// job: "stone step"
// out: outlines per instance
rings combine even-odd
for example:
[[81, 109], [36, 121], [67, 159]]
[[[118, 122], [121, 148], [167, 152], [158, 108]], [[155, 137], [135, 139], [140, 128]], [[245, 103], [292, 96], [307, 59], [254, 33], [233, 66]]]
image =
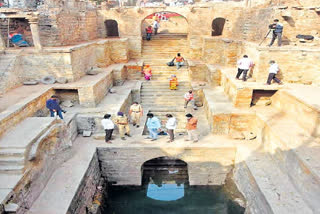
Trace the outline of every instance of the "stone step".
[[30, 117], [28, 118], [27, 118], [5, 134], [0, 140], [0, 151], [5, 148], [25, 148], [29, 146], [29, 144], [33, 142], [40, 136], [54, 123], [55, 119], [56, 118], [46, 117]]
[[24, 164], [24, 157], [6, 157], [0, 156], [0, 166], [3, 165], [19, 165], [23, 166]]
[[237, 153], [247, 157], [241, 158], [245, 161], [240, 163], [242, 167], [235, 173], [241, 176], [237, 176], [242, 187], [245, 196], [249, 201], [251, 200], [261, 204], [257, 209], [253, 208], [259, 213], [259, 210], [264, 213], [268, 213], [281, 214], [285, 213], [296, 214], [311, 214], [313, 212], [305, 202], [303, 198], [295, 188], [288, 176], [280, 170], [279, 166], [275, 164], [268, 152], [263, 152], [255, 151], [249, 154], [246, 150], [240, 147]]
[[24, 169], [24, 166], [22, 165], [18, 165], [14, 164], [12, 165], [0, 165], [0, 174], [19, 174], [23, 173]]
[[24, 157], [24, 155], [25, 149], [15, 149], [7, 148], [4, 148], [0, 149], [0, 157]]
[[180, 92], [173, 91], [171, 92], [160, 92], [156, 93], [152, 92], [145, 92], [141, 93], [140, 97], [146, 97], [153, 98], [162, 97], [160, 96], [166, 97], [166, 96], [171, 98], [172, 99], [179, 99], [184, 97], [184, 93]]
[[[263, 135], [266, 139], [264, 143], [265, 148], [269, 153], [273, 154], [272, 158], [281, 168], [283, 172], [287, 173], [292, 182], [308, 204], [316, 213], [320, 213], [320, 206], [316, 198], [316, 197], [320, 195], [320, 158], [318, 154], [320, 153], [320, 139], [310, 136], [293, 118], [282, 113], [277, 109], [270, 108], [268, 110], [264, 109], [257, 112], [258, 117], [264, 121], [268, 129], [262, 127]], [[275, 119], [274, 115], [278, 115]]]
[[150, 112], [154, 113], [155, 112], [176, 112], [174, 113], [181, 112], [185, 112], [185, 110], [183, 106], [174, 106], [176, 107], [161, 105], [162, 106], [158, 106], [151, 104], [144, 104], [143, 106], [146, 108], [150, 109]]

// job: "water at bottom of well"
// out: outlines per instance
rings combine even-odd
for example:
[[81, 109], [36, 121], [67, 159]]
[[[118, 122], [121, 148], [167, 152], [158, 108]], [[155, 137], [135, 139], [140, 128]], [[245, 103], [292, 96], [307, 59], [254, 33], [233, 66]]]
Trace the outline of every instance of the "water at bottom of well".
[[184, 184], [166, 181], [167, 182], [161, 184], [149, 183], [140, 187], [134, 186], [110, 186], [108, 193], [108, 197], [104, 206], [104, 210], [103, 214], [241, 214], [245, 211], [243, 207], [232, 201], [224, 191], [222, 186], [189, 186], [188, 184]]

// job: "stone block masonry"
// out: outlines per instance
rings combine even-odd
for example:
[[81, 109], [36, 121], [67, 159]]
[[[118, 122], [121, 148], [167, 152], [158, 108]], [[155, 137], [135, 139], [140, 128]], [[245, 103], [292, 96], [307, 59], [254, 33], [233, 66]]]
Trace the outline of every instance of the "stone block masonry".
[[67, 212], [67, 214], [82, 213], [86, 213], [86, 207], [90, 205], [92, 201], [101, 177], [100, 168], [97, 153], [95, 153], [85, 174], [83, 177], [81, 182]]
[[141, 168], [144, 162], [154, 158], [166, 156], [180, 159], [188, 163], [189, 181], [191, 185], [220, 185], [224, 184], [227, 174], [232, 170], [236, 149], [232, 146], [223, 145], [225, 146], [219, 147], [212, 146], [208, 147], [176, 148], [166, 147], [157, 148], [155, 147], [143, 147], [109, 148], [98, 148], [98, 155], [101, 167], [102, 175], [103, 177], [107, 178], [108, 182], [114, 182], [118, 185], [141, 185], [141, 181], [142, 177]]
[[66, 77], [70, 83], [77, 80], [86, 75], [86, 73], [91, 67], [98, 66], [105, 67], [113, 63], [127, 62], [128, 58], [127, 39], [120, 39], [118, 40], [98, 40], [66, 48], [62, 47], [54, 48], [46, 48], [42, 53], [26, 53], [20, 56], [21, 60], [19, 64], [20, 72], [23, 79], [28, 79], [41, 78], [48, 75], [51, 75], [57, 78], [60, 77]]

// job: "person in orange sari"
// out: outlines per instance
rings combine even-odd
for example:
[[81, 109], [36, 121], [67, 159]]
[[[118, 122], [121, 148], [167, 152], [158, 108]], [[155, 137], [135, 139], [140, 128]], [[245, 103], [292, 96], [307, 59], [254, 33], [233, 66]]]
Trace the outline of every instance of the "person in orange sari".
[[150, 65], [145, 65], [147, 66], [144, 66], [143, 72], [145, 80], [149, 81], [150, 80], [151, 80], [152, 73], [152, 69], [151, 69]]
[[169, 83], [170, 89], [171, 90], [177, 90], [178, 83], [178, 79], [177, 79], [176, 75], [171, 75], [171, 78]]

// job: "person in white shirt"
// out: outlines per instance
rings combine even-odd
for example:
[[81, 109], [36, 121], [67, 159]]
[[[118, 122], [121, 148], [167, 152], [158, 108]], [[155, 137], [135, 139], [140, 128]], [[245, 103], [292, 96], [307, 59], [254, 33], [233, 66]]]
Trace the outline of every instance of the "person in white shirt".
[[279, 84], [283, 84], [276, 76], [277, 72], [278, 74], [279, 68], [279, 67], [277, 63], [273, 60], [272, 60], [268, 63], [270, 64], [269, 73], [267, 81], [267, 83], [265, 84], [270, 85], [272, 80], [273, 80]]
[[168, 142], [169, 143], [174, 141], [174, 130], [176, 129], [177, 123], [176, 118], [174, 117], [170, 114], [166, 114], [166, 116], [168, 119], [166, 123], [166, 128], [168, 133], [170, 137], [170, 140], [166, 142]]
[[105, 137], [105, 142], [108, 143], [112, 143], [111, 141], [112, 135], [114, 128], [114, 124], [112, 120], [111, 119], [110, 120], [111, 116], [110, 114], [106, 114], [105, 116], [104, 114], [104, 119], [101, 120], [101, 125], [102, 125], [104, 129], [106, 134]]
[[160, 27], [160, 25], [158, 21], [159, 20], [154, 20], [153, 24], [154, 34], [155, 35], [157, 35], [159, 27]]
[[236, 77], [236, 79], [240, 80], [239, 79], [240, 76], [243, 72], [243, 81], [246, 81], [247, 79], [247, 74], [251, 67], [253, 67], [253, 63], [251, 59], [249, 59], [247, 55], [244, 55], [242, 59], [238, 60], [237, 64], [238, 66], [238, 71]]

